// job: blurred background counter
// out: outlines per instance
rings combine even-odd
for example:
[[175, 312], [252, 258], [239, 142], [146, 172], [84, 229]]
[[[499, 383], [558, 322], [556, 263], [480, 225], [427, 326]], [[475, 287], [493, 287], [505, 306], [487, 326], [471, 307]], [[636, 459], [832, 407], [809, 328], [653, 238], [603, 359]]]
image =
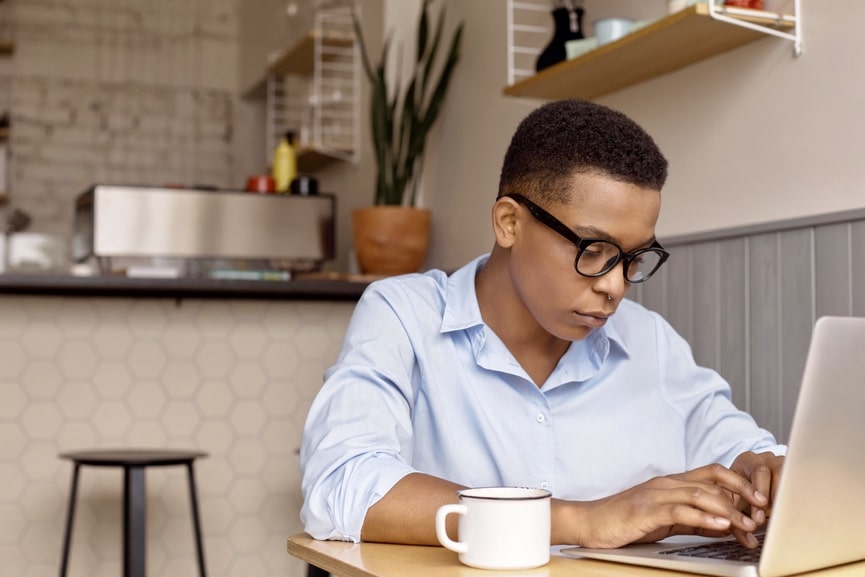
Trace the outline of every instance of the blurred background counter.
[[47, 273], [11, 273], [0, 274], [0, 295], [16, 294], [25, 295], [109, 296], [195, 298], [253, 298], [319, 300], [356, 301], [366, 287], [376, 277], [332, 272], [296, 273], [288, 280], [242, 280], [195, 278], [135, 278], [119, 275], [83, 276]]
[[[300, 273], [288, 281], [131, 278], [119, 275], [83, 276], [18, 272], [0, 275], [0, 476], [7, 490], [0, 496], [4, 536], [17, 540], [4, 558], [12, 575], [24, 575], [23, 566], [36, 564], [47, 573], [58, 568], [70, 470], [58, 453], [91, 448], [192, 448], [210, 453], [196, 465], [207, 567], [212, 574], [305, 575], [305, 565], [285, 553], [285, 536], [302, 531], [299, 520], [301, 498], [297, 450], [309, 405], [321, 386], [323, 372], [336, 360], [354, 304], [369, 279], [334, 273]], [[80, 488], [70, 574], [116, 575], [120, 569], [122, 483], [116, 470], [93, 468]], [[158, 574], [196, 574], [186, 478], [168, 467], [148, 472], [148, 551], [148, 565]]]

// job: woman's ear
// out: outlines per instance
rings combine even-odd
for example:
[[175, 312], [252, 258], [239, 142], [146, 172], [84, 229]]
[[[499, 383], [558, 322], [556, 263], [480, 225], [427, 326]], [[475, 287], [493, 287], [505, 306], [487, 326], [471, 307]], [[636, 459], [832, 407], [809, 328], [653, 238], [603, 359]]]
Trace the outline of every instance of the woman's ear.
[[514, 241], [516, 235], [517, 217], [517, 203], [513, 199], [506, 197], [499, 197], [492, 208], [492, 222], [493, 230], [497, 244], [504, 248], [510, 248]]

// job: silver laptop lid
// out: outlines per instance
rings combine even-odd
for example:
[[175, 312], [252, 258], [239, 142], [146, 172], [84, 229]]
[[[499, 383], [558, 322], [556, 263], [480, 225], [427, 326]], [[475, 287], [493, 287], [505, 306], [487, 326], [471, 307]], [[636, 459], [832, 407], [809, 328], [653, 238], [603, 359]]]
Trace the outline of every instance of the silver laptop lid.
[[760, 577], [777, 577], [858, 560], [865, 559], [865, 531], [862, 527], [865, 519], [865, 319], [848, 317], [822, 317], [816, 322], [802, 380], [802, 385], [794, 416], [782, 482], [775, 500], [760, 566]]

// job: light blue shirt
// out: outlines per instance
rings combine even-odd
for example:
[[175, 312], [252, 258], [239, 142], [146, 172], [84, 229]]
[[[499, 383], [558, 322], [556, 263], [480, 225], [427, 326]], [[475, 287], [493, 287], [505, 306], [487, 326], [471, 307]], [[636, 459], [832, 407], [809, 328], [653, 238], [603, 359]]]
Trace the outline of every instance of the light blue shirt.
[[304, 431], [301, 453], [303, 504], [301, 516], [307, 532], [316, 538], [358, 541], [367, 510], [407, 474], [418, 471], [468, 486], [512, 485], [548, 488], [556, 498], [591, 501], [623, 490], [655, 476], [681, 472], [715, 462], [728, 465], [744, 450], [784, 452], [769, 432], [758, 427], [752, 418], [732, 405], [729, 386], [716, 372], [696, 365], [688, 344], [658, 315], [626, 299], [604, 327], [573, 343], [540, 389], [482, 319], [475, 291], [475, 275], [488, 256], [481, 256], [448, 277], [442, 270], [391, 278], [372, 283], [356, 305], [337, 364], [325, 372], [325, 384], [312, 405]]

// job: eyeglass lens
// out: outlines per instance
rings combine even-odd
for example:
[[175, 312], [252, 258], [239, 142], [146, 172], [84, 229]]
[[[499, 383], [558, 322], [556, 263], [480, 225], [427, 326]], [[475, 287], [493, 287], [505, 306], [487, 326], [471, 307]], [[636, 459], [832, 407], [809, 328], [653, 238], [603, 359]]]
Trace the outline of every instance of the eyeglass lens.
[[[604, 241], [594, 241], [587, 245], [578, 253], [575, 263], [575, 267], [580, 274], [587, 276], [599, 276], [614, 268], [620, 259], [621, 251], [619, 247], [614, 244]], [[632, 257], [625, 256], [625, 275], [629, 282], [639, 282], [649, 277], [661, 263], [663, 257], [661, 253], [651, 249], [639, 251]]]

